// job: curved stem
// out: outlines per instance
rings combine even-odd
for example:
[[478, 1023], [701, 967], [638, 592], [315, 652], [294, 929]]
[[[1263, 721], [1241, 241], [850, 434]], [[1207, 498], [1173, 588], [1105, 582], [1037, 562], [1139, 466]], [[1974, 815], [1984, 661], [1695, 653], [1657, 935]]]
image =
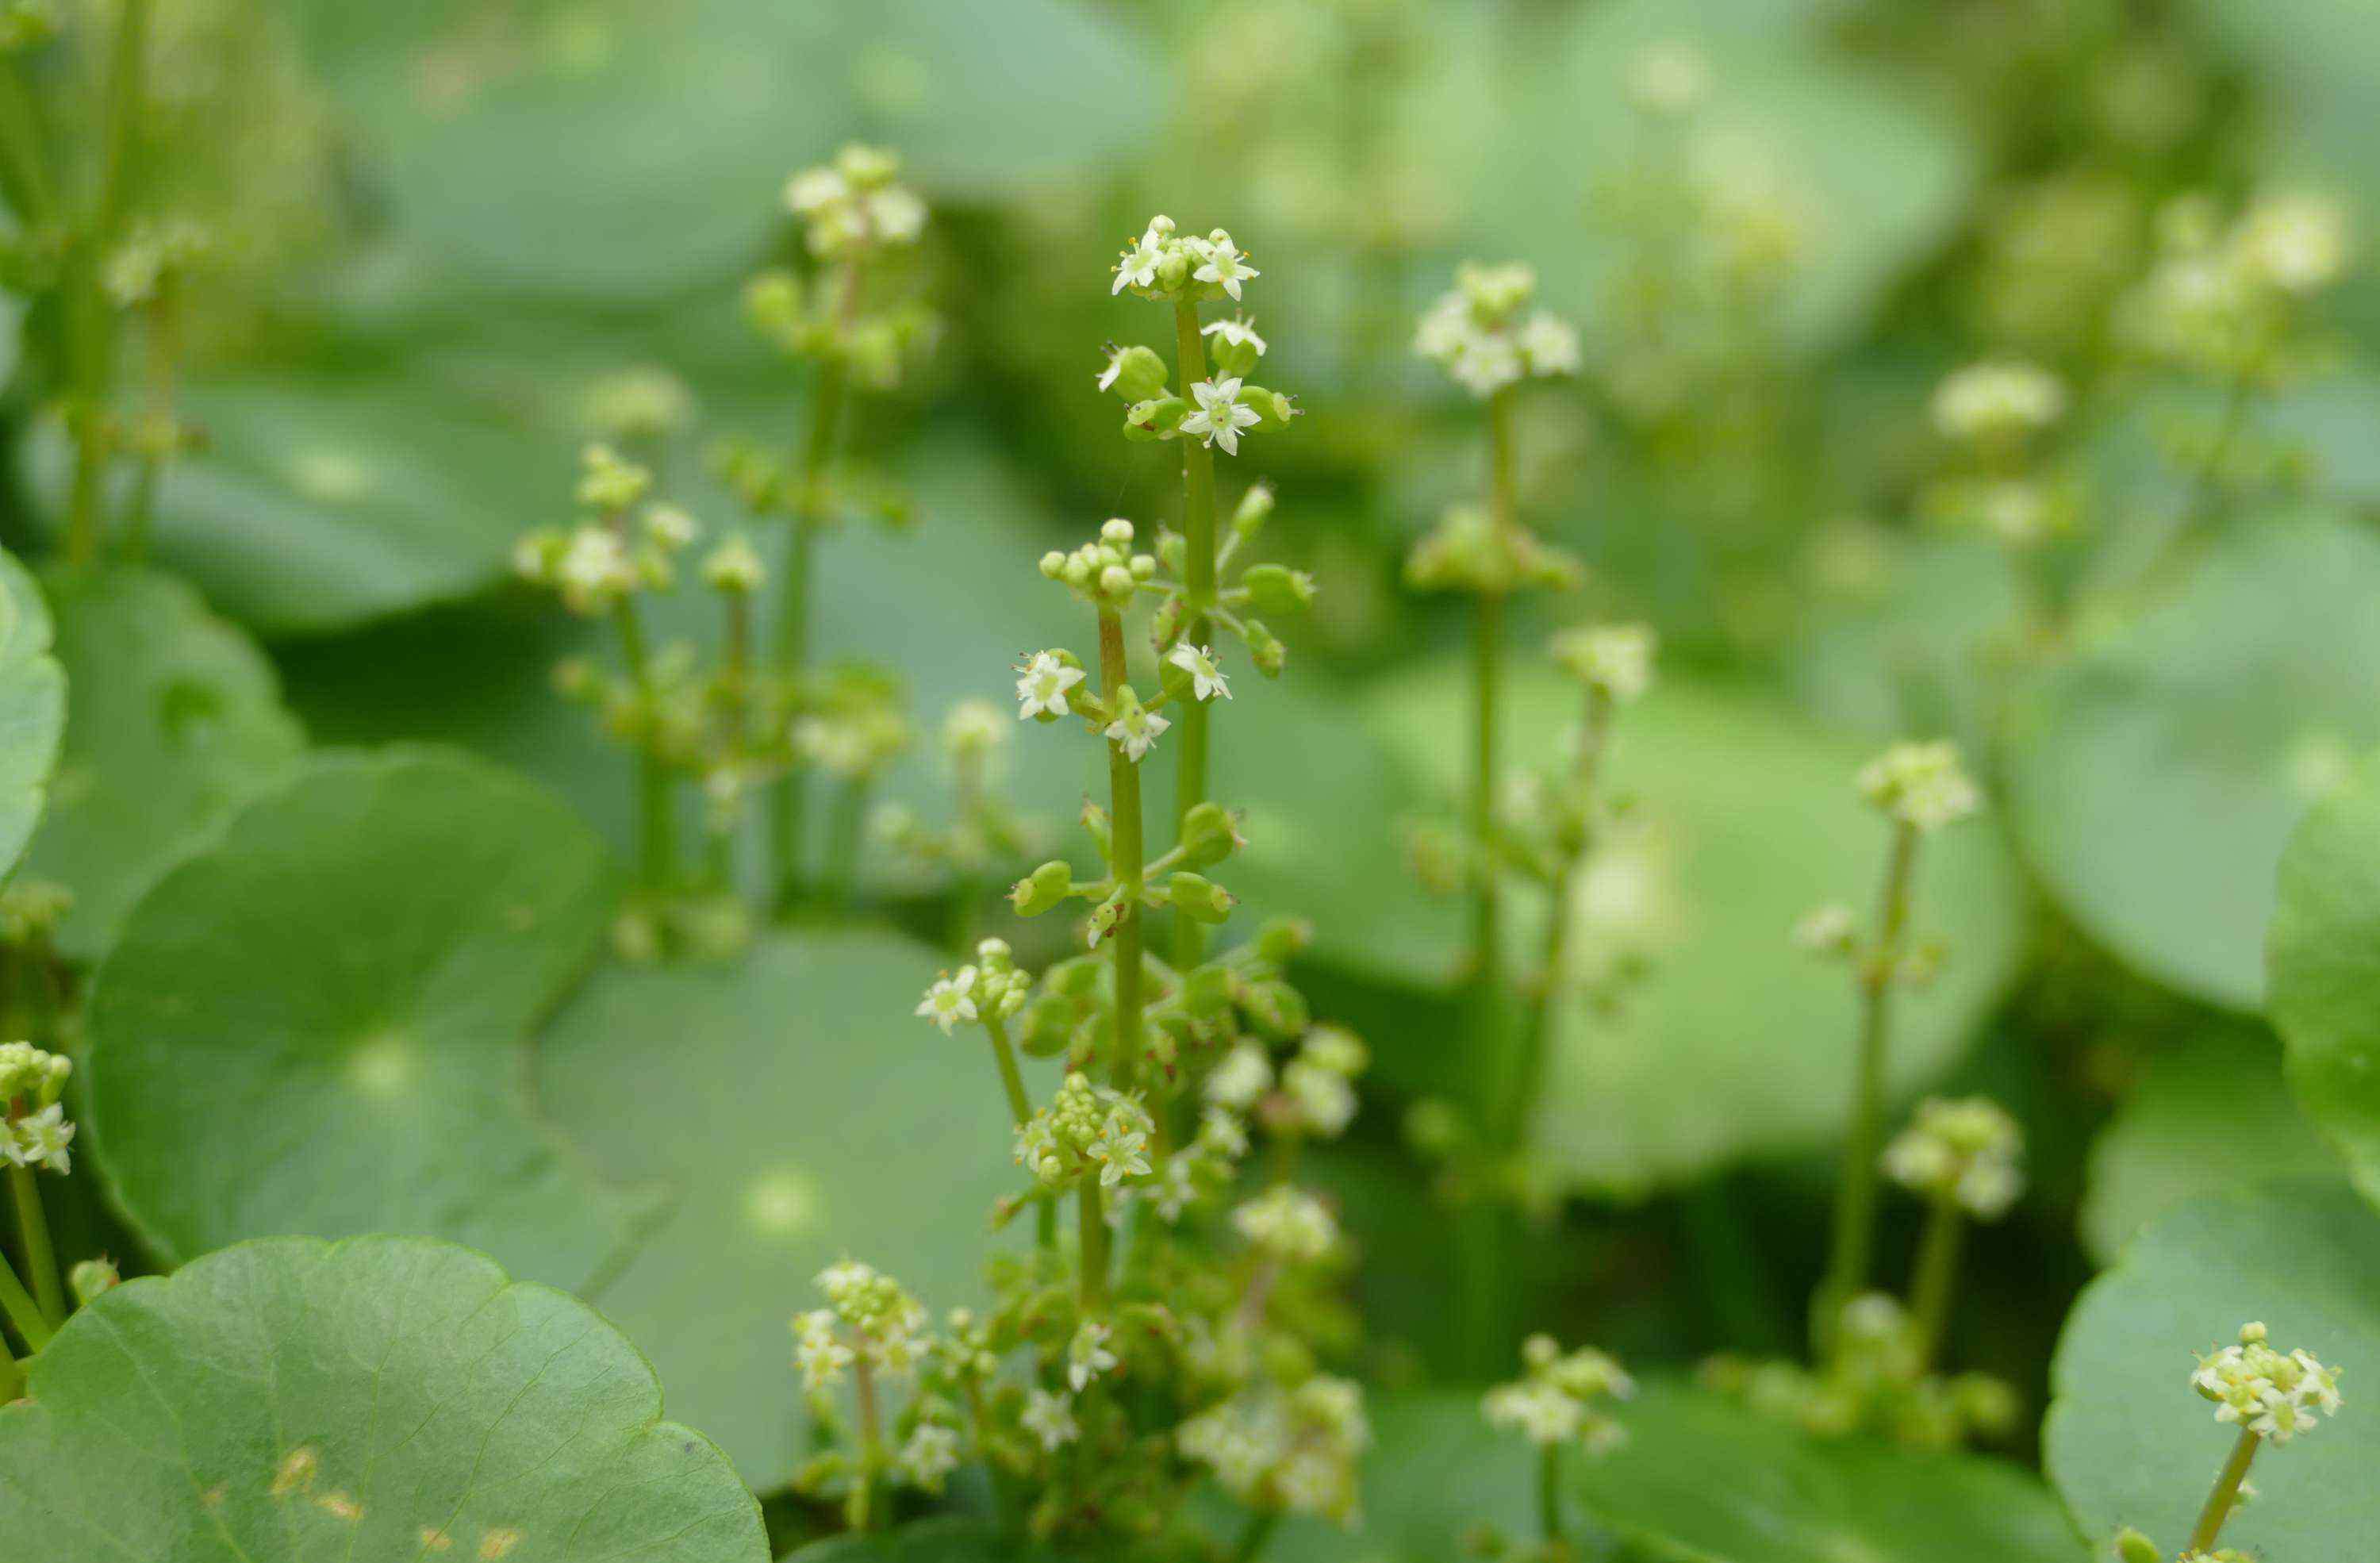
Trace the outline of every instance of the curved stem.
[[2192, 1530], [2188, 1550], [2194, 1553], [2212, 1550], [2221, 1529], [2238, 1501], [2240, 1491], [2262, 1438], [2255, 1432], [2243, 1428]]
[[1870, 1274], [1878, 1153], [1885, 1100], [1892, 994], [1906, 925], [1918, 840], [1917, 830], [1906, 822], [1895, 821], [1883, 883], [1876, 944], [1866, 952], [1859, 975], [1862, 1002], [1855, 1090], [1837, 1193], [1829, 1267], [1819, 1298], [1814, 1333], [1822, 1343], [1831, 1342], [1839, 1310], [1867, 1285]]
[[[1183, 639], [1193, 646], [1207, 646], [1211, 633], [1208, 612], [1217, 599], [1217, 553], [1213, 453], [1203, 442], [1186, 438], [1179, 441], [1184, 454], [1185, 559]], [[1185, 705], [1180, 716], [1176, 792], [1176, 829], [1192, 808], [1208, 798], [1209, 703], [1194, 699]], [[1174, 304], [1177, 347], [1177, 376], [1182, 394], [1208, 374], [1196, 303], [1184, 298]], [[1174, 963], [1185, 972], [1203, 959], [1206, 933], [1196, 919], [1178, 914], [1172, 919]]]

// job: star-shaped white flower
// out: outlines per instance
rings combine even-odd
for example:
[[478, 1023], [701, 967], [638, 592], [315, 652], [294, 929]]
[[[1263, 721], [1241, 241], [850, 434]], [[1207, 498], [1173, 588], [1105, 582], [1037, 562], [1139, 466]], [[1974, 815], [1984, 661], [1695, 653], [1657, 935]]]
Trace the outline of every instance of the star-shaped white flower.
[[1161, 219], [1154, 221], [1133, 248], [1124, 252], [1117, 267], [1111, 295], [1120, 294], [1126, 286], [1149, 287], [1154, 285], [1157, 272], [1164, 258], [1164, 241], [1168, 234], [1158, 225]]
[[1027, 1405], [1019, 1419], [1023, 1426], [1037, 1436], [1046, 1451], [1053, 1451], [1079, 1436], [1079, 1429], [1071, 1410], [1071, 1397], [1062, 1394], [1054, 1394], [1036, 1387], [1028, 1390]]
[[960, 1464], [958, 1436], [951, 1428], [929, 1423], [917, 1425], [895, 1459], [901, 1472], [917, 1485], [937, 1491], [946, 1476]]
[[1145, 1154], [1146, 1135], [1111, 1121], [1103, 1134], [1085, 1147], [1085, 1157], [1099, 1165], [1101, 1185], [1111, 1188], [1119, 1185], [1128, 1177], [1148, 1175], [1152, 1169]]
[[1182, 433], [1201, 437], [1208, 447], [1220, 443], [1227, 454], [1236, 454], [1239, 430], [1255, 425], [1260, 420], [1257, 412], [1238, 400], [1243, 382], [1240, 378], [1231, 377], [1219, 381], [1201, 381], [1190, 387], [1197, 406], [1180, 422], [1179, 429]]
[[1244, 345], [1252, 346], [1260, 357], [1267, 351], [1268, 345], [1244, 316], [1226, 320], [1218, 320], [1202, 326], [1201, 335], [1218, 336], [1225, 343], [1235, 346]]
[[6, 1147], [7, 1158], [19, 1166], [30, 1168], [46, 1167], [61, 1174], [70, 1172], [71, 1159], [68, 1148], [76, 1133], [76, 1125], [65, 1120], [63, 1104], [53, 1103], [39, 1112], [21, 1118], [13, 1125], [13, 1143]]
[[935, 1024], [948, 1036], [960, 1021], [973, 1021], [978, 1017], [973, 996], [978, 969], [967, 964], [954, 976], [942, 976], [930, 986], [914, 1013]]
[[1020, 704], [1020, 720], [1029, 720], [1046, 711], [1060, 716], [1072, 714], [1066, 692], [1085, 679], [1084, 670], [1063, 664], [1053, 653], [1045, 650], [1035, 654], [1023, 670], [1015, 686]]
[[1219, 229], [1213, 232], [1205, 248], [1206, 260], [1193, 273], [1195, 280], [1219, 285], [1235, 302], [1243, 298], [1241, 282], [1261, 275], [1259, 272], [1245, 265], [1245, 252], [1237, 249], [1226, 231]]
[[1107, 1346], [1112, 1333], [1109, 1326], [1096, 1321], [1085, 1321], [1078, 1328], [1070, 1343], [1068, 1353], [1068, 1382], [1077, 1394], [1100, 1375], [1118, 1366], [1119, 1359]]
[[1146, 755], [1160, 734], [1170, 728], [1171, 721], [1134, 703], [1103, 730], [1106, 737], [1122, 747], [1129, 760], [1138, 763]]
[[1191, 675], [1195, 697], [1202, 701], [1216, 697], [1232, 698], [1225, 676], [1219, 669], [1210, 648], [1194, 646], [1185, 641], [1175, 644], [1167, 660]]
[[784, 192], [787, 206], [794, 213], [807, 215], [847, 198], [850, 192], [847, 183], [835, 169], [822, 165], [801, 170], [789, 180]]

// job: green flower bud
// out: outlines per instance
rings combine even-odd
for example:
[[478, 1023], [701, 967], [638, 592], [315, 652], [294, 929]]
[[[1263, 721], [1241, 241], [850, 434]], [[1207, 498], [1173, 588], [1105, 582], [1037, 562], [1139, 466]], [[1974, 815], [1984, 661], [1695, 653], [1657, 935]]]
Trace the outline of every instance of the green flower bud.
[[69, 1272], [68, 1284], [78, 1306], [88, 1306], [102, 1293], [120, 1284], [121, 1278], [117, 1267], [111, 1259], [103, 1256], [77, 1263]]
[[1288, 1037], [1303, 1032], [1310, 1022], [1310, 1012], [1302, 995], [1286, 982], [1273, 980], [1249, 984], [1241, 996], [1242, 1003], [1261, 1028], [1278, 1036]]
[[1220, 923], [1228, 917], [1238, 899], [1222, 888], [1195, 873], [1176, 872], [1170, 877], [1166, 890], [1167, 899], [1175, 909], [1197, 922]]
[[1287, 648], [1259, 621], [1251, 619], [1245, 622], [1244, 637], [1248, 647], [1252, 660], [1259, 672], [1269, 677], [1278, 676], [1285, 664]]
[[1259, 959], [1277, 966], [1286, 964], [1311, 944], [1313, 937], [1312, 925], [1302, 918], [1278, 918], [1265, 924], [1259, 929], [1254, 945]]
[[1026, 1055], [1038, 1058], [1055, 1057], [1066, 1050], [1080, 1017], [1078, 1004], [1053, 993], [1046, 993], [1029, 1001], [1017, 1018], [1014, 1040]]
[[1204, 801], [1194, 806], [1182, 819], [1180, 834], [1184, 861], [1195, 870], [1217, 866], [1246, 844], [1238, 833], [1234, 818], [1225, 808], [1213, 801]]
[[1046, 577], [1053, 580], [1061, 578], [1068, 563], [1068, 556], [1063, 551], [1052, 549], [1045, 552], [1038, 562], [1039, 572]]
[[1242, 576], [1242, 583], [1249, 591], [1255, 606], [1264, 612], [1279, 614], [1302, 611], [1310, 606], [1317, 592], [1312, 575], [1277, 564], [1268, 563], [1251, 567]]
[[1134, 345], [1113, 351], [1099, 380], [1102, 388], [1110, 389], [1129, 404], [1138, 404], [1166, 395], [1167, 373], [1163, 358], [1147, 345]]
[[1052, 964], [1045, 971], [1044, 981], [1049, 991], [1072, 1000], [1088, 1000], [1096, 995], [1107, 963], [1089, 956], [1075, 956]]
[[1011, 899], [1020, 915], [1034, 916], [1048, 912], [1059, 904], [1073, 891], [1071, 866], [1062, 860], [1052, 860], [1038, 867], [1030, 876], [1016, 882], [1011, 892]]
[[1261, 481], [1251, 486], [1243, 496], [1233, 514], [1232, 525], [1235, 532], [1244, 538], [1250, 538], [1259, 531], [1271, 515], [1275, 507], [1275, 493], [1269, 484]]
[[1193, 969], [1184, 978], [1182, 992], [1182, 1007], [1191, 1017], [1203, 1022], [1210, 1022], [1221, 1018], [1231, 1005], [1232, 990], [1232, 974], [1225, 966], [1209, 963]]
[[2120, 1563], [2163, 1563], [2162, 1552], [2150, 1538], [2136, 1529], [2127, 1527], [2115, 1537], [2114, 1551]]
[[1087, 921], [1086, 942], [1094, 948], [1112, 933], [1127, 909], [1127, 902], [1119, 894], [1111, 896], [1094, 908]]
[[1250, 384], [1242, 386], [1239, 400], [1258, 414], [1257, 430], [1279, 430], [1286, 428], [1298, 412], [1289, 396], [1263, 387]]
[[1166, 396], [1136, 403], [1128, 412], [1124, 430], [1125, 438], [1143, 442], [1169, 437], [1174, 433], [1189, 410], [1186, 403], [1179, 396]]
[[1079, 817], [1079, 821], [1087, 833], [1092, 836], [1103, 856], [1112, 851], [1111, 825], [1108, 812], [1092, 799], [1086, 797]]
[[[1183, 599], [1172, 596], [1164, 597], [1151, 615], [1150, 633], [1151, 643], [1161, 650], [1170, 646], [1179, 634], [1185, 611]], [[1169, 672], [1161, 666], [1160, 672], [1163, 687], [1171, 691], [1183, 676], [1178, 670]]]

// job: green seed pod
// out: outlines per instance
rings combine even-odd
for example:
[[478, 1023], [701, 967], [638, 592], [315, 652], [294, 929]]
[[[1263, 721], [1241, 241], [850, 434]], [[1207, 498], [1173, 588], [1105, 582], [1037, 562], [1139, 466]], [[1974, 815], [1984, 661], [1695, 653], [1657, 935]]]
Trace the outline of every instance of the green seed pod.
[[69, 1288], [79, 1306], [87, 1306], [103, 1292], [120, 1284], [120, 1273], [113, 1261], [103, 1256], [80, 1262], [73, 1266], [68, 1277]]
[[1261, 1027], [1277, 1036], [1291, 1037], [1304, 1032], [1310, 1021], [1310, 1011], [1301, 993], [1285, 982], [1275, 980], [1249, 984], [1241, 996], [1244, 1007]]
[[1176, 872], [1169, 878], [1166, 891], [1167, 899], [1177, 910], [1196, 921], [1212, 924], [1224, 921], [1238, 900], [1221, 887], [1195, 873]]
[[1300, 612], [1310, 606], [1317, 593], [1312, 575], [1269, 563], [1251, 567], [1242, 576], [1242, 584], [1249, 589], [1254, 603], [1260, 611], [1278, 614]]
[[1228, 968], [1210, 963], [1195, 968], [1184, 977], [1182, 994], [1182, 1006], [1185, 1013], [1199, 1022], [1211, 1022], [1221, 1017], [1232, 1003], [1232, 979]]
[[2162, 1552], [2152, 1540], [2138, 1530], [2128, 1527], [2115, 1538], [2115, 1554], [2121, 1563], [2163, 1563]]
[[1110, 363], [1113, 376], [1109, 388], [1129, 404], [1144, 403], [1165, 395], [1167, 381], [1166, 366], [1160, 357], [1147, 345], [1135, 345], [1120, 350]]
[[1124, 430], [1125, 438], [1143, 442], [1163, 438], [1174, 432], [1189, 410], [1181, 397], [1165, 396], [1135, 404], [1128, 412]]
[[1275, 492], [1269, 483], [1259, 481], [1250, 487], [1243, 496], [1233, 514], [1232, 524], [1234, 531], [1244, 538], [1252, 537], [1262, 528], [1275, 509]]
[[1073, 890], [1070, 866], [1062, 860], [1052, 860], [1038, 867], [1030, 876], [1016, 882], [1011, 892], [1011, 898], [1020, 915], [1034, 916], [1048, 912], [1062, 903]]
[[1311, 923], [1296, 918], [1279, 918], [1265, 924], [1259, 928], [1255, 943], [1259, 958], [1274, 965], [1284, 965], [1312, 943], [1313, 932]]
[[1226, 809], [1210, 800], [1196, 805], [1184, 818], [1181, 826], [1181, 841], [1184, 861], [1194, 869], [1208, 868], [1224, 861], [1245, 843], [1237, 832], [1235, 821]]
[[1268, 677], [1277, 677], [1285, 664], [1287, 648], [1259, 621], [1251, 619], [1245, 622], [1245, 637], [1254, 662], [1259, 672]]

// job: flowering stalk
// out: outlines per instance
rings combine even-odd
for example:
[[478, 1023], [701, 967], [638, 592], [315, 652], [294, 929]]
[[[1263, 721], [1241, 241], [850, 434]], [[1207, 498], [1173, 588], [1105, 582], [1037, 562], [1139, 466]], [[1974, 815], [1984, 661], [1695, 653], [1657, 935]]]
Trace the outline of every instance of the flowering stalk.
[[39, 1351], [70, 1311], [34, 1173], [43, 1168], [64, 1175], [71, 1169], [70, 1146], [78, 1127], [67, 1120], [61, 1098], [71, 1066], [69, 1060], [19, 1041], [0, 1046], [0, 1164], [6, 1164], [30, 1288], [0, 1259], [0, 1302], [31, 1350]]
[[[1111, 865], [1116, 886], [1113, 903], [1120, 907], [1111, 934], [1115, 1011], [1114, 1052], [1110, 1068], [1117, 1088], [1129, 1090], [1138, 1079], [1142, 1042], [1144, 836], [1137, 757], [1128, 749], [1133, 737], [1121, 720], [1107, 733], [1111, 793]], [[1103, 608], [1098, 613], [1102, 694], [1111, 710], [1123, 711], [1127, 692], [1122, 619], [1118, 611]]]
[[0, 1256], [0, 1307], [30, 1351], [37, 1353], [48, 1345], [54, 1331], [45, 1311], [28, 1290], [11, 1265]]
[[[840, 361], [830, 356], [820, 363], [814, 389], [810, 427], [804, 445], [776, 613], [771, 661], [776, 677], [794, 686], [806, 676], [809, 657], [810, 623], [817, 533], [823, 516], [827, 465], [832, 456], [844, 398], [844, 376]], [[771, 796], [771, 883], [781, 912], [799, 897], [807, 795], [807, 767], [797, 762], [778, 781]], [[847, 281], [844, 297], [853, 297]]]
[[68, 1313], [62, 1274], [58, 1266], [41, 1193], [31, 1167], [15, 1164], [9, 1168], [9, 1181], [26, 1266], [30, 1276], [32, 1289], [45, 1318], [54, 1327], [63, 1324]]
[[1565, 1448], [1575, 1443], [1588, 1458], [1601, 1457], [1625, 1441], [1625, 1428], [1606, 1410], [1603, 1401], [1633, 1398], [1635, 1382], [1613, 1358], [1590, 1347], [1564, 1353], [1552, 1337], [1537, 1333], [1524, 1342], [1524, 1376], [1492, 1388], [1482, 1400], [1482, 1414], [1493, 1429], [1520, 1431], [1536, 1448], [1536, 1494], [1539, 1529], [1549, 1549], [1560, 1549], [1564, 1538], [1560, 1499], [1561, 1454]]
[[2228, 1515], [2237, 1505], [2244, 1481], [2263, 1437], [2252, 1428], [2243, 1427], [2216, 1479], [2192, 1529], [2188, 1549], [2192, 1552], [2211, 1551]]
[[[1500, 695], [1504, 591], [1481, 590], [1475, 612], [1473, 769], [1470, 806], [1475, 873], [1471, 972], [1483, 992], [1494, 995], [1500, 987], [1500, 885], [1495, 859], [1495, 803], [1499, 764], [1498, 718]], [[1488, 399], [1490, 468], [1489, 512], [1491, 525], [1500, 533], [1515, 527], [1510, 387], [1503, 387]]]
[[[1184, 479], [1184, 636], [1190, 647], [1206, 647], [1211, 638], [1208, 614], [1216, 600], [1216, 534], [1214, 464], [1210, 446], [1197, 440], [1184, 440], [1183, 444]], [[1184, 709], [1176, 788], [1177, 837], [1193, 808], [1207, 799], [1209, 713], [1207, 702], [1194, 699]], [[1177, 380], [1187, 386], [1208, 379], [1196, 300], [1184, 297], [1174, 302], [1177, 345]], [[1196, 964], [1204, 953], [1203, 926], [1194, 917], [1177, 915], [1173, 920], [1173, 954], [1175, 966], [1185, 970]]]
[[1953, 1298], [1963, 1241], [1963, 1213], [1955, 1196], [1937, 1194], [1931, 1200], [1917, 1253], [1911, 1291], [1911, 1339], [1917, 1369], [1921, 1374], [1930, 1366], [1940, 1342]]
[[[673, 781], [660, 754], [650, 745], [641, 745], [637, 756], [639, 876], [645, 889], [658, 893], [666, 890], [674, 879], [675, 860], [675, 800]], [[623, 593], [614, 605], [613, 615], [630, 683], [650, 712], [658, 709], [659, 695], [635, 594]]]

